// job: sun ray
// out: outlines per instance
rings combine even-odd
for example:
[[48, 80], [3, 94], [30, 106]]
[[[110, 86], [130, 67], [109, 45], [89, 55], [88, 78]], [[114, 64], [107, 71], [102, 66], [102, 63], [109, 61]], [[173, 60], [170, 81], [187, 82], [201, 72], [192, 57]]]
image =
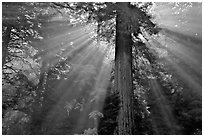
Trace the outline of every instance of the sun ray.
[[[72, 67], [74, 67], [72, 71], [70, 72], [69, 77], [65, 82], [64, 84], [60, 82], [60, 85], [56, 86], [60, 89], [65, 87], [62, 87], [64, 86], [62, 85], [67, 86], [66, 83], [71, 83], [69, 82], [73, 83], [70, 81], [74, 81], [73, 78], [76, 79], [77, 79], [77, 75], [78, 75], [81, 69], [83, 69], [83, 64], [87, 64], [91, 61], [87, 59], [90, 55], [91, 56], [96, 56], [96, 50], [92, 50], [89, 54], [88, 52], [87, 54], [83, 59], [78, 61], [76, 65], [72, 64], [75, 65]], [[65, 88], [67, 91], [68, 89]], [[95, 52], [95, 55], [94, 54]]]
[[[96, 48], [95, 48], [96, 50], [90, 55], [94, 56], [93, 55], [95, 52], [95, 56], [99, 55], [98, 58], [95, 59], [99, 60], [97, 61], [96, 62], [94, 57], [91, 57], [88, 62], [85, 63], [84, 61], [80, 62], [82, 64], [91, 64], [92, 61], [96, 66], [96, 63], [101, 62], [105, 56], [105, 55], [108, 50], [104, 50], [106, 51], [104, 53], [100, 53], [102, 52]], [[74, 97], [77, 98], [83, 93], [79, 91], [74, 95], [69, 92], [64, 92], [61, 96], [60, 94], [60, 98], [57, 100], [59, 100], [57, 104], [58, 105], [63, 105], [63, 102], [66, 100], [70, 100], [66, 97], [71, 95], [73, 99]], [[89, 115], [87, 114], [91, 112], [90, 111], [94, 109], [96, 106], [95, 107], [90, 105], [90, 106], [88, 105], [83, 113], [83, 116]], [[106, 72], [104, 75], [104, 71], [108, 71], [108, 69], [103, 67], [103, 71], [101, 72], [100, 70], [99, 75], [99, 79], [101, 80], [108, 75], [107, 74]], [[73, 70], [76, 72], [76, 73], [73, 73], [73, 76], [75, 76], [75, 79], [78, 79], [76, 75], [77, 72], [78, 73], [81, 71], [78, 69]], [[56, 109], [58, 108], [56, 107], [54, 107], [51, 113], [59, 112]], [[106, 79], [103, 83], [105, 84], [104, 86], [106, 85], [105, 82], [107, 82]], [[97, 81], [98, 85], [100, 81], [98, 79]], [[62, 84], [59, 84], [62, 85], [58, 87], [63, 88]], [[86, 57], [88, 58], [91, 56], [89, 55]], [[70, 92], [71, 90], [70, 88], [73, 86], [69, 87]], [[82, 118], [80, 115], [80, 119], [82, 119]], [[98, 52], [95, 51], [98, 50]], [[74, 81], [74, 79], [71, 80]], [[80, 121], [82, 122], [84, 120]], [[99, 65], [98, 63], [97, 65]], [[66, 82], [68, 82], [67, 80]]]
[[198, 92], [201, 96], [202, 92], [202, 83], [200, 79], [199, 79], [195, 76], [193, 75], [195, 74], [188, 74], [185, 70], [185, 68], [180, 67], [180, 65], [167, 58], [166, 61], [170, 64], [169, 67], [174, 69], [176, 71], [176, 75], [181, 77], [182, 81], [183, 81], [193, 89], [192, 92], [195, 92], [197, 94]]
[[[71, 49], [66, 48], [68, 49], [62, 51], [62, 53], [58, 55], [59, 54], [50, 52], [49, 55], [49, 56], [43, 58], [43, 60], [48, 60], [50, 64], [51, 65], [53, 66], [54, 65], [58, 62], [60, 58], [66, 58], [71, 58], [77, 54], [79, 52], [81, 51], [79, 50], [83, 50], [89, 47], [89, 45], [94, 41], [92, 40], [94, 39], [90, 38], [88, 39], [87, 39], [80, 44], [79, 44], [76, 46], [71, 47]], [[60, 57], [59, 59], [57, 56], [61, 56]]]
[[[152, 91], [154, 95], [157, 100], [158, 104], [157, 105], [159, 108], [161, 112], [163, 120], [164, 120], [167, 125], [169, 129], [171, 134], [175, 134], [176, 122], [170, 106], [169, 107], [168, 101], [165, 97], [162, 92], [163, 92], [158, 83], [155, 79], [152, 79], [149, 81], [150, 85], [151, 89], [152, 87]], [[157, 123], [152, 123], [155, 124], [156, 124], [156, 128], [157, 127]]]
[[96, 118], [94, 121], [91, 125], [87, 124], [88, 119], [85, 118], [89, 115], [89, 113], [93, 111], [97, 111], [102, 113], [102, 110], [106, 94], [106, 89], [107, 89], [110, 76], [110, 66], [103, 66], [101, 69], [96, 81], [96, 82], [90, 97], [88, 100], [90, 100], [88, 106], [92, 106], [84, 109], [87, 111], [85, 111], [80, 115], [77, 123], [76, 128], [79, 127], [83, 129], [86, 127], [92, 128], [96, 128], [96, 130], [98, 125], [98, 121]]
[[43, 48], [43, 52], [42, 52], [38, 55], [36, 56], [42, 55], [48, 53], [50, 52], [48, 51], [54, 51], [60, 49], [58, 48], [63, 48], [68, 45], [67, 44], [67, 43], [74, 42], [82, 39], [86, 39], [88, 33], [86, 33], [88, 32], [84, 33], [81, 31], [78, 32], [78, 33], [70, 35], [72, 34], [70, 32], [66, 35], [62, 37], [57, 38], [56, 40], [54, 39], [47, 40], [47, 39], [45, 40], [32, 42], [32, 44], [33, 46], [38, 45], [42, 45], [41, 49], [42, 48]]
[[[91, 43], [93, 41], [90, 37], [89, 39], [83, 40], [83, 39], [80, 41], [78, 42], [82, 42], [82, 43], [76, 46], [71, 47], [70, 51], [69, 52], [65, 52], [62, 48], [61, 50], [59, 48], [59, 52], [57, 49], [56, 52], [57, 50], [59, 54], [60, 51], [62, 51], [62, 52], [59, 56], [62, 58], [66, 58], [72, 54], [74, 55], [73, 53], [80, 50], [80, 49], [84, 49], [87, 48], [87, 44]], [[51, 52], [51, 50], [46, 57], [45, 55], [43, 58], [41, 58], [42, 61], [46, 61], [47, 62], [52, 66], [56, 64], [59, 60], [58, 56], [57, 58], [58, 54], [55, 52]], [[67, 49], [68, 51], [68, 48]]]
[[[93, 48], [89, 49], [91, 50], [85, 52], [85, 53], [82, 54], [84, 55], [79, 58], [78, 57], [80, 56], [77, 56], [70, 61], [72, 66], [72, 71], [68, 74], [68, 78], [66, 82], [70, 83], [69, 82], [69, 80], [72, 81], [74, 75], [75, 75], [77, 74], [78, 76], [78, 70], [79, 72], [82, 68], [81, 66], [84, 64], [88, 63], [90, 60], [86, 59], [90, 56], [93, 56], [91, 57], [95, 56], [97, 49]], [[64, 83], [61, 83], [56, 87], [60, 89], [60, 88], [64, 88], [62, 87]], [[74, 79], [78, 78], [75, 76]]]
[[[101, 65], [99, 66], [101, 66], [95, 81], [94, 87], [92, 91], [91, 93], [90, 91], [90, 96], [88, 100], [90, 100], [92, 106], [91, 108], [89, 107], [87, 111], [81, 114], [78, 121], [77, 128], [80, 124], [81, 129], [84, 125], [84, 127], [88, 126], [86, 124], [86, 120], [84, 120], [91, 111], [97, 111], [102, 112], [102, 110], [106, 94], [106, 90], [108, 86], [110, 77], [111, 67], [110, 65], [104, 64], [103, 59], [108, 51], [108, 49], [107, 49], [102, 56], [104, 56], [99, 58], [101, 63], [100, 63]], [[98, 124], [98, 123], [96, 120], [95, 123], [94, 127], [97, 128]]]
[[[9, 3], [3, 5], [3, 11], [7, 11], [3, 14], [4, 29], [5, 35], [9, 29], [8, 39], [12, 42], [5, 44], [8, 51], [10, 53], [10, 48], [14, 47], [16, 42], [23, 53], [25, 49], [20, 45], [23, 44], [27, 48], [33, 48], [22, 54], [22, 59], [28, 60], [32, 60], [31, 65], [35, 67], [21, 70], [23, 74], [27, 79], [27, 73], [37, 70], [36, 75], [40, 74], [40, 78], [36, 76], [35, 79], [41, 81], [34, 86], [30, 88], [30, 80], [26, 79], [26, 83], [23, 82], [23, 91], [28, 88], [33, 91], [25, 98], [32, 107], [28, 113], [28, 119], [21, 119], [27, 124], [31, 124], [29, 128], [40, 131], [29, 131], [29, 133], [56, 134], [64, 134], [65, 129], [67, 134], [83, 134], [86, 129], [93, 128], [97, 130], [99, 122], [99, 117], [103, 117], [103, 108], [106, 114], [110, 111], [103, 107], [107, 92], [112, 91], [113, 82], [112, 75], [114, 60], [113, 50], [114, 46], [119, 46], [112, 42], [118, 37], [118, 33], [111, 36], [118, 28], [114, 28], [118, 22], [108, 23], [109, 19], [116, 20], [120, 13], [119, 9], [112, 11], [115, 3], [110, 4], [106, 3], [88, 3], [87, 8], [85, 3], [24, 3]], [[192, 6], [196, 3], [164, 3], [148, 3], [142, 8], [136, 7], [136, 16], [141, 16], [142, 19], [135, 19], [140, 22], [135, 24], [142, 29], [134, 33], [136, 42], [142, 40], [145, 47], [136, 49], [133, 53], [134, 55], [133, 60], [139, 58], [139, 66], [136, 67], [132, 75], [136, 73], [141, 73], [142, 78], [148, 77], [147, 83], [140, 82], [137, 84], [144, 84], [136, 94], [141, 91], [144, 93], [138, 94], [141, 98], [136, 97], [134, 101], [139, 101], [138, 105], [139, 109], [135, 110], [139, 124], [133, 125], [140, 132], [160, 134], [162, 130], [170, 130], [163, 133], [176, 134], [178, 129], [186, 130], [185, 127], [186, 122], [177, 123], [177, 120], [190, 119], [188, 115], [195, 112], [187, 109], [192, 108], [186, 97], [187, 96], [195, 95], [202, 96], [202, 24], [202, 4], [197, 4], [200, 6]], [[155, 28], [159, 28], [159, 33], [150, 36], [148, 30], [147, 37], [143, 34], [143, 27], [147, 30], [151, 25], [155, 23]], [[20, 97], [13, 97], [15, 102], [14, 106], [19, 113], [28, 107], [17, 100], [24, 98]], [[183, 106], [176, 99], [180, 99], [180, 94], [183, 101], [187, 100], [187, 104], [189, 108], [179, 108]], [[144, 132], [142, 128], [151, 120], [153, 128], [149, 130], [150, 125]], [[16, 57], [12, 58], [10, 54], [5, 61], [16, 60]], [[150, 15], [145, 13], [149, 10], [148, 4], [151, 6]], [[177, 109], [183, 114], [187, 110], [186, 115], [177, 113]], [[132, 21], [124, 23], [131, 26]], [[10, 106], [6, 106], [5, 114]], [[138, 36], [138, 34], [145, 39], [144, 41]], [[130, 7], [125, 9], [134, 8], [134, 4]], [[102, 10], [102, 14], [95, 13]], [[135, 30], [130, 29], [132, 35]], [[133, 107], [126, 107], [129, 109], [136, 109]], [[15, 40], [19, 38], [24, 40], [22, 41]], [[166, 80], [167, 76], [173, 78]], [[199, 104], [192, 102], [193, 106]], [[150, 110], [147, 114], [142, 112]], [[132, 79], [133, 84], [137, 79]], [[123, 109], [121, 114], [128, 109]], [[109, 102], [111, 108], [113, 102]], [[14, 91], [19, 87], [14, 87]], [[118, 117], [118, 112], [114, 117]], [[108, 125], [103, 118], [103, 122]], [[13, 126], [18, 126], [19, 122]], [[13, 129], [8, 126], [8, 130]], [[134, 17], [129, 20], [135, 20]], [[28, 101], [33, 100], [35, 103]], [[111, 16], [107, 15], [111, 12]], [[146, 22], [150, 19], [150, 23]], [[163, 84], [163, 80], [167, 82]], [[107, 100], [111, 100], [108, 96]], [[114, 132], [118, 130], [118, 126]], [[35, 53], [29, 54], [34, 51]]]
[[[155, 40], [152, 41], [150, 42], [152, 43], [148, 43], [153, 47], [154, 47], [165, 50], [168, 54], [168, 58], [173, 58], [177, 59], [181, 62], [182, 62], [183, 65], [185, 65], [194, 72], [197, 77], [200, 77], [202, 71], [201, 71], [199, 55], [199, 53], [197, 57], [195, 53], [191, 54], [187, 51], [182, 49], [184, 48], [180, 47], [180, 50], [179, 48], [180, 44], [177, 43], [173, 44], [173, 42], [169, 41], [168, 44], [169, 42], [168, 46], [167, 44], [162, 45], [159, 41]], [[190, 54], [187, 54], [188, 53]]]
[[[202, 68], [201, 64], [202, 60], [202, 47], [200, 39], [195, 38], [191, 36], [188, 36], [182, 33], [178, 33], [171, 30], [168, 30], [166, 34], [166, 32], [162, 32], [162, 34], [158, 36], [160, 37], [153, 38], [148, 42], [146, 41], [147, 46], [151, 49], [152, 49], [156, 51], [161, 51], [157, 53], [163, 61], [161, 60], [164, 64], [166, 64], [171, 71], [186, 83], [191, 86], [194, 90], [194, 92], [196, 92], [200, 93], [200, 92], [202, 88]], [[161, 57], [161, 54], [165, 54], [163, 55]], [[175, 37], [178, 36], [178, 38]]]

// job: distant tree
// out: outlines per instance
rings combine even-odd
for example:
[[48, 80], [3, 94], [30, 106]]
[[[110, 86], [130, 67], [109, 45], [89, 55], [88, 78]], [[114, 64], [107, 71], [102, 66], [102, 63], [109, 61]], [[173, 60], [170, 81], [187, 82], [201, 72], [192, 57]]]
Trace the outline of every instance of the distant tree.
[[[9, 119], [7, 113], [13, 113], [13, 110], [17, 110], [21, 113], [25, 113], [28, 121], [30, 122], [30, 117], [33, 111], [34, 110], [39, 110], [40, 105], [34, 105], [36, 101], [40, 104], [44, 86], [46, 77], [45, 78], [44, 72], [47, 65], [42, 63], [42, 68], [38, 59], [40, 56], [35, 53], [39, 53], [41, 48], [40, 45], [36, 46], [32, 42], [41, 40], [45, 35], [45, 31], [43, 34], [41, 31], [42, 26], [47, 23], [48, 19], [49, 19], [54, 15], [56, 11], [52, 12], [48, 12], [50, 11], [49, 3], [20, 3], [10, 3], [4, 2], [2, 5], [3, 11], [2, 18], [2, 29], [3, 27], [2, 36], [2, 69], [3, 67], [2, 76], [3, 80], [2, 84], [3, 88], [3, 119], [5, 114], [8, 118], [7, 123]], [[16, 134], [11, 130], [7, 131], [5, 130], [4, 134]], [[38, 108], [36, 109], [32, 106], [38, 106]], [[26, 131], [25, 134], [29, 134], [31, 133]], [[18, 115], [18, 113], [14, 113], [14, 115]], [[30, 129], [27, 126], [26, 130]], [[18, 123], [16, 126], [20, 126]], [[17, 134], [21, 134], [20, 132]]]

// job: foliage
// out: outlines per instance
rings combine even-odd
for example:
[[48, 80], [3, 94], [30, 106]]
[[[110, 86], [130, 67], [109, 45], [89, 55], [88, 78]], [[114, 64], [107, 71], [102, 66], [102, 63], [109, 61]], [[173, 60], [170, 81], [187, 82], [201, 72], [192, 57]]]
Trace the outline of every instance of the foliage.
[[104, 105], [103, 110], [103, 115], [104, 115], [100, 120], [98, 130], [98, 134], [101, 135], [113, 135], [117, 133], [117, 124], [118, 126], [117, 120], [117, 116], [119, 112], [119, 102], [120, 102], [119, 100], [118, 93], [115, 93], [111, 90], [113, 90], [110, 86], [107, 91], [107, 92]]
[[90, 129], [92, 128], [90, 128], [84, 131], [85, 136], [86, 135], [97, 135], [97, 129], [95, 128]]
[[98, 117], [101, 118], [103, 117], [103, 114], [100, 112], [96, 110], [92, 111], [89, 115], [89, 118], [97, 119]]
[[2, 123], [2, 131], [5, 136], [5, 134], [8, 135], [24, 135], [29, 133], [29, 129], [28, 131], [27, 126], [29, 123], [29, 119], [28, 115], [25, 114], [25, 113], [15, 110], [16, 111], [12, 110], [9, 110], [5, 115], [3, 120]]
[[[3, 2], [3, 11], [9, 11], [7, 12], [3, 12], [3, 27], [3, 64], [3, 76], [2, 74], [3, 82], [3, 103], [3, 118], [7, 116], [7, 112], [9, 109], [12, 113], [12, 110], [18, 111], [20, 113], [24, 113], [30, 117], [33, 110], [32, 105], [36, 100], [38, 93], [36, 91], [41, 83], [40, 80], [40, 62], [34, 58], [34, 57], [38, 51], [38, 47], [34, 47], [31, 43], [35, 40], [40, 40], [43, 38], [41, 34], [40, 30], [42, 26], [48, 18], [52, 16], [50, 12], [48, 14], [49, 8], [42, 3], [9, 3]], [[18, 134], [26, 134], [31, 132], [28, 132], [29, 128], [24, 128], [20, 129]], [[15, 134], [10, 130], [5, 130], [4, 134]], [[19, 124], [16, 124], [12, 129], [15, 131]], [[9, 119], [6, 121], [10, 122], [15, 121], [15, 119]], [[21, 128], [21, 126], [18, 127]]]
[[82, 101], [77, 103], [77, 100], [75, 99], [73, 99], [70, 103], [68, 102], [65, 103], [65, 107], [64, 107], [66, 110], [68, 114], [68, 117], [70, 112], [72, 109], [80, 109], [78, 110], [83, 111], [85, 100], [86, 99], [82, 99]]
[[[137, 42], [137, 47], [133, 47], [133, 75], [134, 79], [133, 83], [135, 88], [134, 90], [136, 98], [135, 111], [135, 116], [137, 124], [136, 125], [136, 134], [195, 134], [192, 132], [196, 131], [197, 126], [199, 126], [201, 121], [200, 116], [200, 109], [194, 110], [197, 112], [194, 113], [198, 123], [193, 125], [197, 125], [195, 128], [191, 127], [188, 131], [182, 130], [189, 127], [182, 122], [184, 121], [180, 121], [181, 114], [186, 114], [185, 116], [183, 115], [181, 119], [187, 121], [191, 111], [190, 112], [188, 108], [188, 112], [184, 110], [188, 106], [191, 110], [190, 104], [188, 105], [185, 103], [190, 102], [190, 100], [184, 103], [183, 101], [182, 105], [178, 104], [182, 99], [187, 100], [186, 94], [190, 95], [186, 85], [182, 85], [179, 81], [179, 77], [176, 77], [172, 71], [170, 72], [166, 65], [159, 59], [162, 57], [158, 57], [156, 52], [148, 47], [142, 42]], [[148, 81], [152, 80], [157, 81], [162, 91], [156, 91], [159, 93], [155, 93]], [[175, 118], [174, 120], [170, 120], [173, 125], [174, 123], [174, 128], [170, 125], [168, 125], [167, 119], [172, 119], [165, 113], [172, 113]], [[196, 99], [196, 102], [200, 102], [198, 96]], [[166, 107], [161, 108], [161, 103], [165, 106]], [[171, 107], [171, 110], [165, 109]], [[165, 105], [163, 101], [161, 101], [165, 99]], [[199, 106], [195, 107], [199, 109]], [[161, 112], [165, 110], [167, 112]], [[181, 106], [185, 104], [186, 106]], [[181, 113], [184, 111], [186, 113]], [[186, 123], [191, 123], [190, 121]]]

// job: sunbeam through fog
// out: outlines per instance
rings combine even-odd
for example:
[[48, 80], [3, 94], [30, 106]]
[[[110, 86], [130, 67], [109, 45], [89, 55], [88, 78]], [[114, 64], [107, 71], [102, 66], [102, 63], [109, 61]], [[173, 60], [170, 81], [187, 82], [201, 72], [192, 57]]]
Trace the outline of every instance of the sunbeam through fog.
[[58, 2], [40, 3], [36, 2], [26, 3], [12, 3], [3, 2], [2, 7], [2, 122], [2, 134], [29, 134], [43, 135], [90, 134], [114, 135], [121, 134], [164, 135], [191, 134], [202, 134], [202, 35], [202, 3], [196, 2], [116, 2], [111, 3], [97, 2]]

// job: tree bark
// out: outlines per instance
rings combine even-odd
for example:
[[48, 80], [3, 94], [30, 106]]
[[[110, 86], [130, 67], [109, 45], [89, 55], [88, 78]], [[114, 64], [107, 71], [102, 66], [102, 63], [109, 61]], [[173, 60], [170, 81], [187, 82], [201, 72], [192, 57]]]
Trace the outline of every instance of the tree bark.
[[35, 103], [34, 101], [32, 105], [31, 108], [32, 106], [31, 121], [31, 134], [36, 135], [38, 135], [43, 134], [42, 129], [42, 123], [44, 119], [43, 120], [42, 107], [44, 107], [42, 103], [43, 103], [45, 88], [47, 81], [48, 70], [47, 70], [48, 68], [47, 67], [48, 65], [46, 61], [42, 61], [42, 66], [40, 70], [40, 75], [39, 82], [36, 89], [36, 94], [35, 99], [34, 97]]
[[[132, 77], [132, 45], [131, 32], [127, 29], [129, 29], [129, 25], [127, 22], [127, 18], [123, 12], [119, 11], [118, 13], [117, 11], [116, 24], [116, 47], [115, 52], [116, 50], [115, 57], [115, 91], [119, 93], [121, 104], [120, 103], [120, 108], [118, 120], [118, 134], [123, 135], [129, 135], [133, 134], [133, 98]], [[123, 3], [122, 7], [125, 11], [126, 6], [124, 9], [123, 7], [127, 3]]]
[[5, 63], [6, 63], [6, 59], [8, 55], [8, 45], [10, 40], [11, 28], [10, 26], [6, 28], [6, 32], [5, 33], [2, 37], [3, 42], [2, 43], [2, 69]]

